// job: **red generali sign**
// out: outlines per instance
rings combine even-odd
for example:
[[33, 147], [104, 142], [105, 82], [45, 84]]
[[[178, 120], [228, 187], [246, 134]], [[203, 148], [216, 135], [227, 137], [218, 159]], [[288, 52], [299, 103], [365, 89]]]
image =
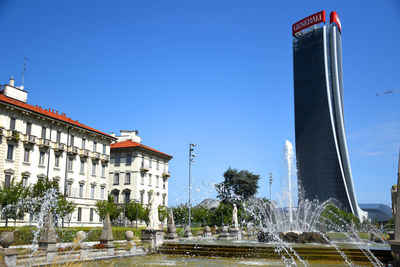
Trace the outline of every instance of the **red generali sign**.
[[313, 25], [326, 21], [325, 11], [321, 11], [308, 17], [301, 20], [292, 25], [292, 34], [293, 36], [300, 31]]
[[340, 32], [341, 32], [341, 23], [339, 17], [335, 11], [332, 11], [330, 14], [330, 23], [333, 24], [331, 23], [336, 23], [336, 25], [337, 25]]

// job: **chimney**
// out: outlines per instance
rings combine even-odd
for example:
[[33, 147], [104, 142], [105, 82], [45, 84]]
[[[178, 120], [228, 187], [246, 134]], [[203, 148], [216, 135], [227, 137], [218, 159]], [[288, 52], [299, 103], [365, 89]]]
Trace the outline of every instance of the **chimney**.
[[13, 76], [12, 76], [9, 81], [9, 85], [13, 87], [14, 87], [14, 81]]

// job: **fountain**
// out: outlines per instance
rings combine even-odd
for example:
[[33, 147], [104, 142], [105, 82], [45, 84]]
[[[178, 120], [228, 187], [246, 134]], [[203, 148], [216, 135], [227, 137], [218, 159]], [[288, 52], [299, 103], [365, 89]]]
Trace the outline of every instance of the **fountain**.
[[[288, 199], [288, 206], [284, 206], [282, 201], [278, 203], [259, 198], [253, 198], [243, 203], [250, 220], [241, 222], [248, 225], [248, 233], [255, 232], [257, 236], [257, 241], [247, 240], [231, 240], [228, 227], [224, 226], [218, 239], [202, 238], [196, 238], [178, 243], [172, 243], [168, 242], [159, 248], [159, 252], [163, 254], [226, 257], [263, 258], [282, 260], [280, 264], [288, 266], [300, 263], [305, 266], [315, 263], [323, 265], [345, 265], [352, 266], [356, 264], [365, 265], [382, 266], [391, 260], [389, 247], [379, 230], [371, 226], [371, 230], [375, 235], [380, 237], [381, 244], [374, 243], [368, 240], [362, 240], [359, 236], [355, 224], [344, 220], [332, 211], [337, 208], [339, 203], [332, 199], [321, 203], [317, 200], [311, 201], [300, 197], [297, 207], [293, 205], [292, 191], [293, 157], [293, 145], [287, 140], [284, 147], [287, 175], [288, 190], [282, 194]], [[344, 237], [344, 242], [331, 239], [329, 231], [337, 233]], [[233, 218], [233, 229], [237, 229], [237, 221]]]

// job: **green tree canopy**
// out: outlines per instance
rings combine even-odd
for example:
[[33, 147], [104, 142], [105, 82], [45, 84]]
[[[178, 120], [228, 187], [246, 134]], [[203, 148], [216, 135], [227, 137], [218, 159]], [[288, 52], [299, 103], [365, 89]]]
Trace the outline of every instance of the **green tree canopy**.
[[108, 195], [108, 199], [106, 200], [101, 200], [96, 202], [96, 206], [95, 210], [96, 212], [99, 216], [101, 220], [105, 220], [104, 219], [108, 212], [110, 216], [110, 220], [113, 221], [120, 215], [123, 210], [123, 208], [118, 206], [114, 201], [114, 197], [112, 195]]
[[19, 183], [15, 182], [15, 179], [12, 179], [9, 186], [5, 186], [5, 183], [0, 189], [0, 203], [2, 210], [2, 216], [6, 217], [6, 222], [5, 226], [9, 225], [8, 224], [8, 219], [13, 219], [15, 222], [19, 218], [23, 217], [25, 212], [27, 211], [27, 206], [24, 202], [29, 194], [29, 188], [25, 188], [22, 183], [22, 179]]
[[246, 170], [237, 171], [237, 169], [233, 169], [229, 168], [223, 175], [225, 180], [215, 186], [218, 194], [217, 197], [226, 203], [236, 203], [240, 201], [247, 200], [256, 194], [259, 187], [258, 183], [260, 176], [252, 173]]

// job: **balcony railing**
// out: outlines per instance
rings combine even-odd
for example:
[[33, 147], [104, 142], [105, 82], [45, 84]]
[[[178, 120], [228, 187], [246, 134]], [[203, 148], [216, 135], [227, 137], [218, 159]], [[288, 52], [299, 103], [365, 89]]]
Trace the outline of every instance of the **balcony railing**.
[[3, 136], [5, 131], [4, 128], [0, 127], [0, 136]]
[[76, 155], [78, 152], [78, 148], [74, 146], [69, 146], [67, 150], [68, 154], [72, 155]]
[[32, 135], [26, 134], [24, 136], [23, 143], [29, 145], [34, 145], [36, 140], [36, 137]]
[[16, 130], [8, 130], [6, 134], [6, 137], [8, 141], [14, 141], [16, 142], [20, 140], [20, 133]]
[[162, 175], [163, 178], [169, 178], [170, 177], [170, 173], [167, 171], [165, 172], [163, 172]]
[[66, 145], [62, 143], [55, 142], [53, 145], [53, 149], [56, 151], [60, 152], [65, 151], [66, 147]]
[[89, 150], [85, 149], [79, 149], [79, 156], [82, 157], [89, 157]]
[[101, 160], [104, 164], [105, 163], [110, 161], [110, 156], [105, 154], [102, 154], [101, 156]]
[[48, 139], [42, 138], [38, 138], [38, 143], [39, 147], [49, 148], [50, 146], [50, 140]]
[[92, 152], [92, 158], [94, 159], [98, 159], [96, 160], [100, 159], [100, 153], [98, 152]]
[[148, 164], [144, 164], [142, 163], [140, 170], [140, 172], [146, 172], [150, 170], [148, 169], [150, 169]]

